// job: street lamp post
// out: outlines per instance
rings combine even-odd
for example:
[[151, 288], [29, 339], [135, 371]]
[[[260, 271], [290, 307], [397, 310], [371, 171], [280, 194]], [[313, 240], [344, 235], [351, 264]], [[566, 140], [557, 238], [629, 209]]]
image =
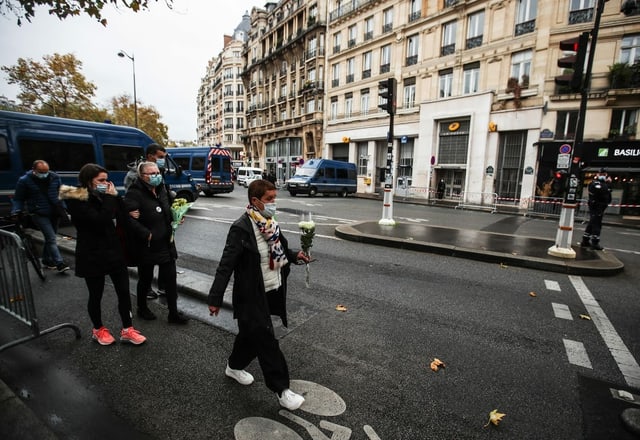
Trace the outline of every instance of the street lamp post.
[[117, 55], [122, 58], [127, 57], [132, 61], [133, 71], [133, 88], [134, 110], [134, 119], [135, 127], [138, 128], [138, 123], [137, 100], [136, 89], [135, 66], [135, 58], [133, 54], [130, 57], [124, 50], [120, 50]]

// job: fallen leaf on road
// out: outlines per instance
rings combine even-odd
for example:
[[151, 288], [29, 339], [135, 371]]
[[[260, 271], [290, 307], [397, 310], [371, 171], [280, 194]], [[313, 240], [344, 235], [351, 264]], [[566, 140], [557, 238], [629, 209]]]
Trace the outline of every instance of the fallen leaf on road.
[[434, 372], [437, 372], [439, 368], [440, 367], [445, 368], [446, 366], [442, 361], [437, 358], [433, 358], [435, 359], [431, 362], [430, 367]]
[[506, 264], [502, 263], [500, 263], [500, 268], [508, 268], [508, 266]]
[[345, 312], [347, 311], [347, 307], [343, 305], [339, 304], [335, 307], [336, 311]]
[[506, 414], [500, 413], [499, 413], [497, 409], [495, 409], [489, 413], [489, 421], [483, 426], [486, 427], [492, 424], [497, 426], [502, 419]]
[[535, 292], [531, 291], [530, 293], [529, 291], [529, 296], [533, 297], [537, 297], [537, 294]]
[[587, 320], [591, 320], [591, 317], [588, 315], [581, 314], [578, 316], [582, 319]]

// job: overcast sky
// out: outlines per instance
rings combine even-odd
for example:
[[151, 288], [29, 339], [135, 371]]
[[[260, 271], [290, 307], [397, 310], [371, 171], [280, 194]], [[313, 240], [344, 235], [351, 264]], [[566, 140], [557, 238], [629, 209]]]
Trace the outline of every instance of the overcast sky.
[[[68, 18], [62, 21], [49, 15], [44, 8], [39, 8], [34, 19], [18, 27], [14, 16], [0, 16], [0, 66], [16, 66], [18, 58], [29, 58], [41, 62], [44, 55], [73, 53], [83, 64], [81, 73], [98, 87], [93, 101], [102, 106], [106, 106], [111, 97], [123, 94], [133, 95], [132, 61], [118, 57], [117, 53], [122, 50], [135, 58], [136, 87], [138, 103], [155, 106], [161, 116], [161, 121], [169, 127], [169, 137], [173, 140], [196, 140], [197, 114], [196, 98], [201, 79], [205, 74], [208, 61], [218, 55], [222, 48], [224, 34], [231, 35], [242, 19], [243, 14], [255, 6], [263, 8], [265, 2], [254, 0], [175, 0], [171, 11], [162, 0], [151, 2], [151, 10], [137, 13], [106, 6], [102, 16], [108, 20], [107, 28], [87, 16]], [[15, 100], [19, 90], [15, 85], [8, 85], [6, 74], [0, 71], [0, 94]]]

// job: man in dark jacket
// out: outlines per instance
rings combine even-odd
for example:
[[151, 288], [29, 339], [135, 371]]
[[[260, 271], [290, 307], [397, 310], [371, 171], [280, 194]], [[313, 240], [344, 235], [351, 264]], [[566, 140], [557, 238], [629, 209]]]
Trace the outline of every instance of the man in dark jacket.
[[224, 373], [243, 385], [251, 385], [254, 377], [243, 369], [257, 356], [268, 388], [277, 394], [280, 405], [290, 410], [298, 409], [304, 402], [304, 398], [289, 389], [289, 373], [286, 361], [275, 336], [270, 315], [280, 316], [283, 326], [287, 327], [286, 304], [287, 277], [290, 271], [290, 262], [309, 261], [302, 251], [296, 252], [289, 249], [287, 241], [274, 218], [275, 211], [276, 187], [267, 180], [256, 180], [249, 185], [248, 192], [249, 205], [246, 212], [231, 226], [208, 298], [210, 315], [217, 315], [222, 304], [224, 293], [232, 275], [234, 279], [232, 299], [233, 303], [234, 317], [238, 322], [239, 330]]
[[15, 194], [12, 200], [12, 215], [19, 215], [23, 213], [32, 214], [32, 220], [42, 233], [44, 238], [43, 254], [42, 256], [43, 264], [51, 269], [56, 269], [61, 273], [69, 270], [69, 266], [64, 262], [57, 245], [57, 229], [60, 216], [64, 214], [64, 206], [57, 195], [61, 185], [61, 178], [55, 173], [50, 171], [48, 163], [43, 160], [35, 160], [32, 169], [19, 178], [15, 190]]
[[589, 220], [582, 239], [581, 246], [586, 247], [590, 246], [595, 250], [600, 250], [604, 249], [600, 245], [600, 236], [602, 225], [603, 216], [607, 207], [611, 202], [611, 190], [607, 182], [607, 173], [603, 170], [594, 177], [588, 188], [589, 198], [588, 202], [589, 212]]
[[135, 247], [139, 252], [134, 257], [137, 263], [138, 271], [137, 296], [137, 315], [146, 320], [156, 319], [155, 315], [147, 306], [147, 293], [151, 287], [154, 266], [159, 265], [158, 277], [166, 289], [167, 305], [169, 311], [168, 322], [175, 324], [187, 324], [187, 319], [177, 309], [176, 263], [177, 252], [173, 238], [171, 205], [172, 201], [166, 190], [157, 164], [152, 162], [142, 162], [138, 167], [138, 177], [130, 187], [125, 196], [125, 207], [128, 212], [137, 211], [137, 217], [130, 221], [131, 232], [135, 239]]

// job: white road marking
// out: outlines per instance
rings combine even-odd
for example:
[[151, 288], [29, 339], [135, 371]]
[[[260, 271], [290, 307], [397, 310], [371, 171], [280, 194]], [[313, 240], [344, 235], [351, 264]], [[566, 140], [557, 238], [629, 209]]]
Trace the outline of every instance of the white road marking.
[[569, 320], [573, 320], [571, 313], [568, 306], [564, 304], [554, 303], [552, 303], [552, 305], [555, 317], [557, 318]]
[[544, 280], [545, 286], [547, 290], [556, 291], [561, 291], [561, 289], [559, 284], [557, 281], [549, 280]]
[[575, 276], [569, 276], [570, 280], [577, 292], [586, 308], [588, 313], [610, 351], [626, 381], [629, 386], [640, 387], [640, 367], [597, 302], [585, 284], [581, 277]]
[[588, 356], [585, 348], [583, 343], [566, 339], [563, 339], [563, 341], [569, 362], [574, 365], [581, 366], [587, 368], [592, 369], [592, 365]]

